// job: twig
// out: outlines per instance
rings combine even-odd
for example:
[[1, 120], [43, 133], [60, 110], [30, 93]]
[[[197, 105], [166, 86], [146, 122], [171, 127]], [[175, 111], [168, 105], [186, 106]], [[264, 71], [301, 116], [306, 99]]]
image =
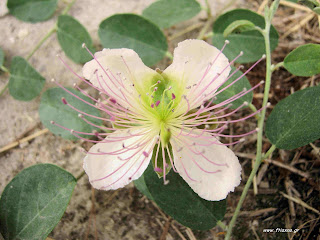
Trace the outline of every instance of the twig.
[[160, 240], [166, 240], [166, 236], [167, 236], [171, 221], [171, 217], [167, 217], [169, 218], [167, 219], [165, 224], [163, 228], [163, 231], [160, 237]]
[[[174, 225], [174, 221], [172, 221], [171, 224], [172, 227], [180, 237], [182, 240], [186, 240], [186, 239], [176, 226]], [[155, 204], [152, 200], [151, 202], [152, 204], [158, 211], [165, 220], [168, 220], [168, 218], [156, 204], [156, 202]]]
[[314, 14], [309, 14], [311, 15], [308, 15], [303, 19], [301, 21], [300, 20], [298, 24], [291, 28], [281, 36], [282, 39], [286, 38], [289, 35], [294, 32], [298, 30], [304, 25], [311, 20], [314, 16]]
[[0, 153], [6, 152], [7, 151], [21, 144], [29, 141], [39, 136], [48, 132], [50, 131], [46, 128], [44, 129], [43, 129], [35, 133], [20, 140], [17, 140], [5, 146], [0, 149]]
[[302, 201], [302, 200], [298, 198], [292, 197], [282, 192], [280, 192], [283, 196], [302, 206], [318, 214], [319, 215], [320, 215], [320, 211], [319, 211], [316, 209], [312, 207], [306, 203]]
[[291, 2], [285, 0], [281, 0], [280, 3], [280, 5], [286, 6], [301, 10], [308, 12], [313, 12], [312, 10], [304, 6]]
[[187, 228], [186, 231], [187, 234], [190, 239], [191, 240], [197, 240], [194, 235], [191, 229], [189, 228]]
[[266, 159], [263, 161], [270, 163], [271, 163], [277, 166], [288, 170], [305, 178], [309, 179], [310, 177], [311, 176], [307, 173], [297, 169], [289, 165], [284, 164], [278, 161], [275, 161], [270, 159]]
[[[253, 211], [243, 211], [239, 213], [239, 216], [252, 217], [256, 217], [264, 214], [267, 213], [273, 212], [277, 210], [277, 208], [267, 208], [265, 209], [261, 209]], [[234, 213], [227, 213], [226, 215], [225, 213], [225, 218], [229, 218], [233, 216]]]
[[[290, 199], [288, 199], [289, 206], [289, 210], [292, 217], [295, 218], [296, 216], [296, 214], [293, 201]], [[290, 188], [289, 177], [287, 176], [284, 183], [286, 190], [286, 191], [291, 198], [292, 196], [292, 192]]]
[[194, 30], [203, 26], [205, 24], [202, 22], [198, 23], [197, 23], [188, 27], [181, 31], [176, 33], [176, 34], [171, 35], [173, 36], [168, 37], [168, 40], [169, 42], [185, 34]]

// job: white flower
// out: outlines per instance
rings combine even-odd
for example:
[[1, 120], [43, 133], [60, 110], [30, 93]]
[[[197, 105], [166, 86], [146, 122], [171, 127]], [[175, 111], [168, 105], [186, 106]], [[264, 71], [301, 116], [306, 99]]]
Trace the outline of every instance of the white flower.
[[[172, 167], [189, 185], [199, 196], [205, 199], [214, 201], [224, 199], [240, 182], [241, 167], [235, 154], [224, 144], [219, 141], [216, 137], [242, 137], [255, 131], [240, 135], [230, 136], [222, 134], [229, 123], [245, 120], [253, 114], [241, 119], [229, 121], [224, 121], [223, 117], [229, 116], [241, 108], [245, 103], [232, 112], [224, 113], [232, 102], [258, 86], [249, 90], [245, 89], [233, 97], [219, 104], [213, 105], [211, 100], [225, 88], [218, 92], [219, 87], [229, 79], [230, 64], [221, 51], [201, 40], [185, 40], [175, 49], [173, 63], [163, 71], [155, 71], [144, 65], [137, 53], [129, 49], [105, 49], [95, 54], [93, 60], [85, 64], [83, 68], [84, 78], [91, 81], [82, 80], [96, 88], [100, 93], [101, 99], [96, 100], [96, 107], [108, 114], [111, 117], [103, 119], [111, 123], [113, 127], [106, 127], [101, 129], [114, 130], [110, 133], [94, 133], [100, 141], [88, 140], [97, 143], [88, 151], [84, 161], [84, 168], [93, 187], [104, 190], [115, 189], [122, 187], [141, 176], [149, 164], [152, 154], [156, 154], [155, 171], [161, 173], [166, 184], [166, 170]], [[81, 112], [80, 117], [89, 124], [96, 126], [86, 118], [86, 114]], [[157, 159], [161, 150], [163, 159]], [[80, 137], [77, 132], [72, 130], [73, 135]], [[75, 110], [79, 111], [64, 100], [63, 101]], [[170, 159], [165, 159], [166, 151]], [[84, 91], [77, 87], [81, 91], [87, 95]]]

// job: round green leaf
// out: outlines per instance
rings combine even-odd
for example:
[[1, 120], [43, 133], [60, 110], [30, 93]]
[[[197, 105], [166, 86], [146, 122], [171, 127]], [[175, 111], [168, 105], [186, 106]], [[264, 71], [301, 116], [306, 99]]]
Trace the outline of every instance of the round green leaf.
[[217, 221], [221, 220], [224, 216], [226, 211], [226, 200], [218, 201], [207, 201], [199, 197], [178, 174], [173, 171], [171, 171], [166, 177], [170, 184], [164, 185], [163, 179], [159, 179], [153, 168], [153, 164], [149, 164], [148, 168], [143, 175], [146, 186], [152, 198], [161, 209], [181, 224], [192, 229], [202, 230], [206, 230], [210, 229], [216, 225]]
[[33, 99], [39, 95], [45, 83], [45, 78], [38, 73], [24, 58], [17, 56], [12, 59], [10, 71], [9, 88], [10, 93], [15, 99], [23, 101], [29, 101]]
[[44, 21], [51, 17], [53, 14], [57, 6], [57, 0], [40, 0], [42, 1], [36, 0], [8, 0], [7, 5], [8, 8], [11, 14], [15, 16], [17, 18], [23, 21], [35, 23], [33, 22], [39, 22]]
[[[256, 61], [261, 58], [264, 53], [265, 55], [265, 44], [264, 39], [262, 35], [258, 30], [254, 30], [238, 32], [234, 32], [230, 34], [225, 38], [223, 35], [225, 31], [234, 21], [245, 20], [249, 21], [261, 28], [264, 28], [265, 24], [264, 17], [252, 11], [245, 9], [236, 9], [225, 13], [218, 18], [215, 22], [213, 26], [213, 36], [212, 41], [214, 46], [221, 49], [224, 44], [227, 38], [230, 42], [223, 52], [229, 59], [233, 59], [242, 51], [245, 53], [235, 62], [241, 63], [245, 63], [252, 62]], [[278, 34], [275, 28], [271, 25], [270, 34], [270, 38], [271, 50], [273, 50], [277, 47], [278, 41]]]
[[[251, 90], [251, 86], [248, 80], [244, 75], [243, 77], [234, 84], [218, 94], [214, 103], [218, 104], [232, 97], [245, 89], [249, 90], [250, 88]], [[251, 103], [253, 98], [253, 93], [252, 91], [232, 102], [232, 106], [229, 108], [234, 109], [235, 109], [245, 102]], [[243, 73], [240, 71], [238, 71], [226, 82], [217, 90], [219, 91], [240, 77]], [[230, 74], [236, 70], [236, 68], [232, 66], [231, 65], [231, 70]]]
[[266, 123], [266, 135], [272, 144], [276, 145], [277, 148], [284, 149], [294, 149], [305, 145], [315, 140], [320, 138], [320, 87], [318, 86], [298, 91], [279, 102], [272, 111]]
[[23, 170], [7, 185], [2, 194], [0, 201], [0, 231], [5, 240], [18, 239], [45, 239], [60, 220], [70, 200], [74, 188], [76, 184], [76, 180], [72, 174], [52, 164], [38, 164]]
[[[60, 88], [51, 88], [46, 91], [42, 96], [40, 105], [39, 109], [39, 113], [40, 119], [44, 126], [48, 129], [55, 134], [67, 139], [74, 140], [78, 139], [68, 131], [61, 128], [50, 123], [52, 121], [64, 127], [78, 131], [92, 133], [93, 130], [97, 130], [98, 129], [88, 124], [82, 119], [78, 117], [79, 113], [63, 103], [61, 99], [64, 98], [68, 103], [81, 111], [94, 116], [100, 117], [100, 113], [98, 109], [97, 109], [92, 106], [88, 105]], [[85, 96], [81, 93], [71, 88], [66, 88], [71, 92], [89, 103], [94, 104], [92, 100]], [[103, 125], [101, 120], [83, 115], [86, 119], [92, 122], [97, 125]], [[81, 137], [88, 138], [93, 136], [79, 134]]]
[[197, 1], [193, 0], [160, 0], [153, 3], [143, 11], [142, 16], [151, 21], [157, 25], [161, 28], [167, 28], [173, 25], [182, 21], [187, 20], [193, 17], [198, 14], [201, 10], [201, 6]]
[[4, 58], [5, 56], [3, 51], [0, 47], [0, 66], [2, 66], [4, 62]]
[[161, 30], [157, 26], [140, 16], [132, 14], [116, 14], [102, 21], [99, 27], [99, 36], [103, 46], [106, 48], [128, 48], [132, 49], [138, 53], [144, 63], [149, 66], [153, 65], [162, 59], [165, 55], [167, 51], [168, 46], [167, 45], [166, 39]]
[[57, 34], [58, 40], [63, 50], [68, 57], [77, 63], [83, 63], [87, 62], [92, 59], [91, 55], [85, 49], [81, 47], [84, 42], [91, 52], [95, 51], [93, 47], [92, 39], [87, 31], [81, 23], [80, 23], [74, 18], [68, 15], [61, 15], [58, 17], [57, 30]]
[[284, 60], [284, 67], [291, 73], [298, 76], [311, 76], [320, 73], [320, 45], [318, 44], [307, 44], [298, 47], [288, 54]]

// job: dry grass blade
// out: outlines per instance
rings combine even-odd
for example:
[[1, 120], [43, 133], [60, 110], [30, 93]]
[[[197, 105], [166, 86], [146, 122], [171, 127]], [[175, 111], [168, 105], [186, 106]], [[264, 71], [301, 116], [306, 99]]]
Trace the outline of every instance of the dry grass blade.
[[304, 207], [320, 215], [320, 211], [312, 207], [304, 202], [300, 199], [298, 198], [292, 197], [282, 192], [280, 192], [283, 196], [289, 199], [298, 204], [299, 204]]

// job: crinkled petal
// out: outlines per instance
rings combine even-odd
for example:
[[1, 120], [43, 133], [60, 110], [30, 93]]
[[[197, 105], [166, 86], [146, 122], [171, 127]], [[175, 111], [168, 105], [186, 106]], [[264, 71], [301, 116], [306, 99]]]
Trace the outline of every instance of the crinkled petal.
[[[235, 154], [227, 147], [221, 144], [219, 141], [207, 134], [203, 134], [202, 137], [210, 137], [208, 138], [198, 138], [194, 136], [180, 136], [178, 140], [173, 142], [173, 146], [174, 164], [177, 170], [182, 177], [188, 184], [200, 197], [210, 201], [218, 201], [226, 198], [228, 193], [234, 191], [234, 188], [240, 184], [241, 176], [241, 166]], [[196, 131], [198, 135], [202, 132]], [[212, 144], [208, 141], [215, 142]], [[199, 146], [201, 145], [209, 145], [207, 146]], [[178, 142], [180, 140], [180, 146]]]
[[[105, 141], [108, 140], [113, 142], [95, 144], [84, 159], [84, 169], [88, 176], [90, 182], [94, 188], [104, 190], [117, 189], [123, 187], [133, 180], [138, 179], [143, 174], [149, 163], [152, 155], [152, 151], [156, 141], [154, 137], [143, 134], [142, 135], [140, 130], [131, 131], [129, 134], [127, 130], [122, 131], [118, 130], [106, 137]], [[91, 153], [97, 153], [102, 155], [95, 155]]]
[[[168, 68], [164, 70], [163, 75], [166, 75], [168, 78], [177, 79], [181, 84], [189, 101], [191, 110], [201, 105], [203, 101], [207, 100], [212, 98], [212, 94], [216, 91], [221, 84], [228, 76], [231, 69], [227, 58], [216, 48], [201, 40], [194, 40], [186, 40], [179, 43], [177, 48], [175, 48], [173, 62]], [[202, 96], [201, 101], [195, 101], [198, 96]], [[185, 101], [181, 102], [185, 104]]]
[[145, 92], [146, 85], [150, 85], [150, 82], [156, 78], [162, 79], [161, 75], [157, 73], [157, 72], [146, 66], [144, 64], [136, 52], [130, 49], [121, 48], [123, 49], [103, 49], [102, 51], [95, 53], [95, 57], [98, 61], [98, 62], [94, 59], [84, 65], [83, 70], [83, 76], [92, 82], [94, 86], [105, 91], [110, 97], [114, 99], [124, 107], [135, 108], [137, 103], [139, 105], [139, 95]]

